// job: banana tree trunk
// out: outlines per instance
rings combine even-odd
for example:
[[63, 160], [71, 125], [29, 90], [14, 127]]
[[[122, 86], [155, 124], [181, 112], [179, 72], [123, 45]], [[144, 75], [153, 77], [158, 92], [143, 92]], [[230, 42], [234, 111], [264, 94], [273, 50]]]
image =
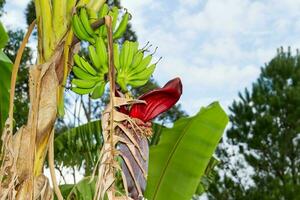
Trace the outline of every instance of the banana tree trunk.
[[[104, 2], [95, 0], [81, 0], [76, 4], [76, 0], [35, 0], [38, 36], [38, 59], [37, 64], [30, 67], [29, 79], [30, 95], [30, 107], [27, 124], [23, 126], [14, 134], [12, 134], [13, 126], [13, 118], [12, 113], [8, 120], [2, 138], [4, 144], [2, 151], [2, 159], [0, 175], [0, 199], [16, 199], [25, 200], [38, 199], [45, 200], [53, 198], [53, 193], [48, 180], [43, 173], [43, 168], [51, 137], [54, 132], [54, 126], [59, 108], [63, 108], [63, 96], [64, 90], [63, 86], [69, 72], [70, 65], [72, 64], [73, 51], [77, 49], [72, 45], [73, 37], [73, 33], [70, 27], [70, 22], [74, 7], [80, 5], [90, 4], [94, 9], [98, 9]], [[15, 77], [17, 72], [16, 68]]]

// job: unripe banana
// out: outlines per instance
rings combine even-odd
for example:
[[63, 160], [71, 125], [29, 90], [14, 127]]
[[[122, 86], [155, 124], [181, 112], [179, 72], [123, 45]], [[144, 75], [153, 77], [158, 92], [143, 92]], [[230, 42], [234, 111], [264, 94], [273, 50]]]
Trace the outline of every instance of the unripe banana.
[[119, 73], [120, 67], [120, 62], [119, 58], [120, 60], [119, 55], [119, 47], [117, 43], [114, 43], [113, 49], [114, 51], [114, 64], [116, 68], [116, 69]]
[[89, 64], [91, 63], [88, 63], [85, 59], [81, 57], [80, 60], [82, 64], [86, 71], [92, 75], [96, 76], [97, 75], [97, 71]]
[[73, 57], [74, 61], [76, 65], [77, 66], [83, 70], [87, 72], [84, 66], [82, 65], [80, 56], [77, 54], [76, 53]]
[[76, 78], [72, 79], [72, 86], [73, 84], [77, 86], [75, 87], [82, 88], [92, 88], [96, 85], [96, 81], [94, 80], [89, 80], [75, 79]]
[[72, 86], [71, 90], [76, 93], [82, 95], [88, 94], [92, 92], [93, 90], [93, 88], [81, 88], [75, 87], [73, 88]]
[[128, 84], [132, 86], [133, 87], [138, 87], [143, 85], [147, 83], [147, 82], [150, 78], [154, 71], [156, 67], [156, 64], [152, 64], [152, 65], [142, 72], [138, 74], [134, 74], [133, 76], [127, 78], [130, 80], [128, 80]]
[[134, 88], [142, 86], [146, 84], [147, 83], [149, 79], [144, 79], [146, 80], [134, 80], [130, 81], [130, 83], [129, 84]]
[[94, 66], [99, 70], [101, 68], [101, 64], [100, 59], [99, 59], [95, 49], [94, 46], [90, 45], [88, 48], [89, 52], [89, 56], [91, 60], [92, 61]]
[[118, 74], [117, 78], [117, 82], [119, 86], [120, 86], [123, 92], [127, 91], [127, 80], [126, 82], [124, 74]]
[[[107, 4], [103, 4], [103, 5], [100, 10], [99, 13], [99, 18], [102, 18], [108, 14], [109, 10], [109, 6]], [[106, 28], [104, 25], [100, 27], [99, 30], [99, 36], [103, 37], [105, 33], [103, 32], [107, 32], [106, 29]]]
[[131, 46], [129, 41], [125, 41], [122, 48], [121, 57], [120, 63], [122, 70], [123, 73], [126, 73], [130, 63], [128, 62], [128, 58], [131, 50]]
[[112, 30], [115, 30], [118, 19], [119, 11], [118, 7], [114, 6], [110, 12], [109, 13], [110, 17], [111, 15], [113, 19], [111, 20], [113, 20], [112, 23]]
[[138, 43], [136, 42], [129, 42], [129, 50], [128, 55], [125, 66], [126, 68], [126, 70], [127, 72], [131, 70], [131, 66], [133, 61], [134, 54], [137, 52], [138, 48]]
[[95, 23], [93, 22], [97, 21], [98, 17], [98, 15], [96, 11], [92, 9], [88, 8], [86, 8], [88, 13], [89, 19], [90, 24]]
[[104, 42], [102, 38], [103, 37], [98, 37], [96, 40], [95, 46], [96, 48], [96, 52], [98, 56], [99, 60], [99, 61], [103, 67], [107, 67], [107, 63], [108, 63], [107, 61], [108, 59], [106, 47]]
[[117, 29], [113, 35], [113, 39], [118, 39], [122, 37], [122, 36], [125, 32], [127, 28], [127, 25], [129, 20], [130, 14], [127, 12], [126, 12], [123, 17]]
[[76, 66], [75, 65], [72, 69], [73, 72], [77, 78], [85, 80], [97, 80], [97, 77], [94, 76], [85, 71], [80, 68]]
[[79, 18], [77, 14], [75, 14], [72, 19], [72, 23], [74, 32], [77, 37], [78, 37], [78, 39], [87, 41], [91, 43], [94, 43], [95, 41], [94, 39], [90, 37], [90, 36], [85, 29]]
[[137, 74], [143, 72], [150, 63], [152, 59], [152, 55], [149, 55], [147, 56], [142, 60], [138, 66], [129, 72], [129, 76], [134, 76], [132, 75]]
[[137, 52], [136, 53], [134, 56], [131, 68], [132, 70], [136, 68], [141, 62], [143, 59], [144, 54], [141, 50]]
[[90, 36], [91, 37], [95, 37], [95, 35], [94, 31], [91, 26], [87, 12], [88, 11], [84, 8], [81, 8], [80, 11], [80, 19], [86, 31]]
[[105, 83], [104, 82], [100, 82], [94, 87], [91, 97], [93, 99], [97, 99], [101, 97], [103, 95], [105, 87]]

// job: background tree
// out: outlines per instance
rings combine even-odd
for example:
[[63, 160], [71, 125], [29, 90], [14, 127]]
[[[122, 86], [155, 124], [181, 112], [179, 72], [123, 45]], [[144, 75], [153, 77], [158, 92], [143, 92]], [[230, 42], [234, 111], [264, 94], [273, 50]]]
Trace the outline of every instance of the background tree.
[[[23, 116], [27, 116], [28, 110], [29, 96], [28, 79], [29, 67], [32, 63], [32, 51], [30, 47], [26, 47], [23, 54], [20, 67], [18, 77], [18, 81], [17, 79], [18, 84], [16, 88], [15, 101], [15, 115], [14, 113], [16, 126], [18, 128], [23, 124], [25, 124], [26, 120], [27, 119]], [[21, 42], [23, 39], [24, 35], [24, 31], [20, 29], [16, 30], [12, 30], [8, 31], [9, 37], [9, 41], [6, 46], [4, 50], [6, 54], [11, 60], [15, 60], [17, 50], [19, 49]]]
[[246, 165], [246, 170], [252, 168], [254, 172], [251, 176], [254, 183], [253, 185], [245, 185], [243, 182], [243, 176], [239, 172], [241, 168], [245, 168], [243, 161], [237, 160], [239, 155], [234, 155], [238, 164], [234, 167], [230, 166], [230, 160], [225, 158], [231, 155], [231, 151], [233, 147], [227, 148], [221, 148], [218, 153], [224, 163], [220, 165], [221, 170], [225, 172], [225, 177], [217, 177], [218, 181], [212, 184], [209, 190], [209, 199], [298, 199], [300, 194], [300, 147], [299, 142], [300, 120], [300, 56], [297, 50], [297, 55], [293, 56], [289, 49], [286, 53], [280, 48], [276, 57], [271, 60], [261, 71], [259, 78], [253, 84], [251, 89], [245, 89], [244, 93], [239, 93], [239, 101], [234, 101], [230, 108], [232, 113], [230, 116], [231, 127], [227, 132], [228, 141], [230, 145], [238, 147], [238, 151], [245, 159], [249, 166]]
[[0, 17], [2, 15], [3, 11], [4, 3], [5, 5], [5, 0], [0, 0]]

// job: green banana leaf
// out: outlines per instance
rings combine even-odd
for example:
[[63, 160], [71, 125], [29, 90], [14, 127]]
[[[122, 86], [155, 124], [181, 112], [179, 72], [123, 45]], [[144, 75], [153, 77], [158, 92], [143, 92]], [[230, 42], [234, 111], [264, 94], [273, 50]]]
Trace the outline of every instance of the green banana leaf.
[[90, 175], [97, 159], [98, 159], [99, 151], [102, 145], [101, 123], [98, 119], [97, 121], [90, 122], [86, 124], [73, 128], [61, 133], [57, 133], [54, 142], [55, 159], [56, 163], [60, 165], [62, 164], [67, 167], [75, 167], [80, 168], [85, 163], [86, 175]]
[[6, 31], [2, 23], [0, 21], [0, 49], [2, 49], [6, 44], [9, 38], [7, 33], [6, 32]]
[[215, 179], [216, 174], [215, 167], [218, 165], [220, 161], [213, 156], [212, 156], [210, 160], [208, 165], [207, 166], [204, 174], [201, 178], [200, 183], [199, 183], [195, 193], [195, 195], [201, 196], [204, 192], [208, 191], [210, 185]]
[[[81, 200], [92, 200], [95, 192], [95, 185], [96, 179], [95, 177], [93, 181], [91, 181], [91, 177], [85, 177], [75, 185], [71, 184], [59, 185], [63, 197], [67, 200], [74, 200], [72, 199]], [[55, 196], [54, 200], [55, 198], [55, 200], [58, 198]]]
[[2, 132], [2, 130], [6, 120], [8, 116], [9, 104], [9, 95], [10, 83], [11, 77], [12, 63], [8, 57], [3, 53], [2, 48], [4, 47], [8, 40], [8, 36], [2, 24], [0, 22], [0, 72], [1, 76], [0, 81], [0, 135]]
[[157, 200], [164, 200], [168, 199], [177, 200], [190, 200], [198, 187], [199, 181], [202, 177], [220, 139], [228, 121], [228, 117], [217, 102], [205, 108], [202, 108], [196, 116], [189, 118], [179, 120], [175, 123], [173, 128], [164, 128], [162, 131], [162, 135], [158, 144], [150, 148], [150, 154], [148, 180], [145, 195], [146, 199]]
[[[55, 160], [58, 165], [62, 164], [67, 167], [75, 167], [80, 168], [85, 162], [85, 169], [86, 175], [92, 175], [89, 173], [93, 172], [88, 168], [92, 169], [94, 165], [98, 158], [99, 152], [102, 145], [101, 121], [97, 119], [96, 121], [90, 122], [77, 127], [72, 128], [66, 131], [59, 133], [57, 133], [54, 141], [55, 155]], [[154, 135], [150, 143], [156, 144], [159, 139], [161, 132], [163, 126], [155, 123], [153, 123], [153, 129]]]

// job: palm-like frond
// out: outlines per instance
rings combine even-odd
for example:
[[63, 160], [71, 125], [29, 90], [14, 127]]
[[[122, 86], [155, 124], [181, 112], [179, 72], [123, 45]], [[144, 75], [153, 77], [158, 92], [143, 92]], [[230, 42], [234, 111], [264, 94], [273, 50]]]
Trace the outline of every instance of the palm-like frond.
[[93, 167], [98, 158], [98, 152], [102, 145], [103, 141], [102, 137], [101, 124], [100, 126], [101, 121], [97, 120], [68, 130], [62, 133], [57, 134], [55, 138], [54, 144], [55, 148], [55, 159], [57, 164], [62, 164], [67, 167], [76, 167], [81, 168], [84, 164], [86, 171], [86, 175], [91, 174]]

